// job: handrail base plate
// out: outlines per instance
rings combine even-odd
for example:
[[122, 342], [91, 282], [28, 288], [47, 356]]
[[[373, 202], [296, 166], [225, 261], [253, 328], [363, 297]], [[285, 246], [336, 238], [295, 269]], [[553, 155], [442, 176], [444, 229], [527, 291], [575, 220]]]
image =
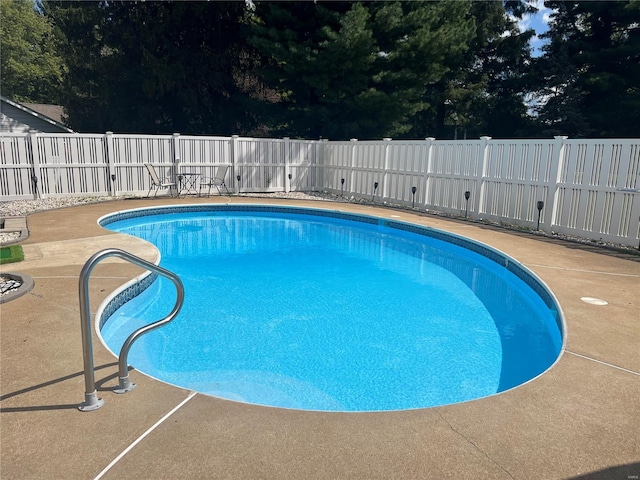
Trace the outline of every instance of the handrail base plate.
[[124, 394], [132, 391], [136, 388], [136, 384], [134, 383], [130, 383], [129, 386], [125, 387], [126, 388], [118, 387], [113, 389], [113, 392], [117, 394]]
[[96, 392], [89, 394], [85, 394], [85, 401], [78, 405], [78, 410], [85, 412], [93, 411], [98, 409], [104, 405], [104, 400], [97, 397]]

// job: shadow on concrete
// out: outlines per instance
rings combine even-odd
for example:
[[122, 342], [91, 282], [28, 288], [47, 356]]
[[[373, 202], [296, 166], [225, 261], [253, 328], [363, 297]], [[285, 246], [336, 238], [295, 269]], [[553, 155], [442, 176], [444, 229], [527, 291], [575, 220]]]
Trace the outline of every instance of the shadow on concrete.
[[41, 411], [64, 410], [77, 409], [79, 404], [72, 404], [50, 405], [33, 406], [23, 407], [10, 407], [4, 408], [0, 407], [0, 413], [11, 413], [26, 412]]
[[640, 462], [636, 462], [629, 464], [619, 465], [600, 470], [587, 473], [583, 475], [568, 478], [565, 480], [640, 480]]
[[[84, 375], [84, 370], [52, 380], [9, 393], [0, 396], [0, 402], [8, 399], [17, 396], [56, 384]], [[55, 410], [74, 409], [78, 407], [78, 404], [62, 404], [60, 405], [49, 405], [0, 408], [0, 413], [12, 413], [19, 412], [40, 411]], [[109, 387], [104, 387], [104, 384], [118, 377], [118, 371], [96, 382], [96, 391], [112, 391], [117, 385]], [[118, 362], [113, 362], [106, 364], [94, 367], [95, 371], [111, 367], [118, 366]], [[131, 366], [129, 369], [132, 370]]]

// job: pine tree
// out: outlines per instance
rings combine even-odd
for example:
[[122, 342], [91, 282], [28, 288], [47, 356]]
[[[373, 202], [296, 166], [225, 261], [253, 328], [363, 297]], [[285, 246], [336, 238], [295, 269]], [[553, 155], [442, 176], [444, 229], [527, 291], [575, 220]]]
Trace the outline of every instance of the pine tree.
[[469, 5], [466, 15], [473, 19], [473, 34], [469, 42], [469, 47], [463, 54], [451, 57], [448, 71], [427, 90], [426, 94], [432, 106], [429, 110], [423, 112], [421, 122], [417, 123], [413, 132], [415, 137], [427, 134], [440, 138], [452, 137], [457, 138], [486, 135], [497, 137], [512, 137], [517, 135], [518, 131], [527, 127], [528, 119], [524, 98], [526, 72], [531, 58], [529, 43], [534, 31], [520, 32], [515, 21], [516, 17], [531, 12], [526, 3], [514, 0], [503, 4], [499, 2], [474, 1]]
[[110, 130], [108, 117], [109, 105], [106, 90], [110, 76], [108, 67], [101, 62], [105, 49], [100, 31], [100, 24], [104, 15], [102, 4], [97, 2], [68, 2], [42, 1], [41, 7], [44, 14], [53, 24], [59, 43], [59, 53], [67, 66], [63, 79], [64, 88], [61, 93], [61, 103], [64, 107], [67, 117], [67, 124], [77, 131], [97, 132]]
[[248, 95], [243, 86], [243, 70], [249, 60], [243, 33], [246, 23], [244, 4], [236, 2], [129, 2], [125, 1], [93, 2], [71, 2], [47, 0], [43, 7], [64, 35], [69, 68], [67, 79], [69, 87], [65, 100], [71, 124], [76, 130], [156, 133], [215, 134], [245, 133], [255, 127], [256, 120], [245, 106]]
[[546, 100], [539, 112], [542, 133], [546, 135], [566, 134], [572, 137], [615, 137], [638, 136], [640, 119], [640, 3], [633, 1], [604, 1], [582, 2], [546, 1], [545, 6], [554, 9], [549, 31], [545, 36], [550, 42], [543, 48], [544, 54], [536, 63], [535, 67], [540, 79], [539, 95]]
[[465, 15], [468, 2], [445, 1], [441, 2], [328, 2], [324, 3], [298, 2], [286, 3], [258, 2], [250, 41], [263, 56], [262, 81], [279, 94], [279, 101], [273, 103], [272, 116], [277, 122], [281, 134], [312, 138], [322, 136], [334, 139], [391, 137], [406, 135], [411, 129], [417, 113], [426, 109], [425, 90], [427, 85], [436, 81], [449, 69], [448, 60], [465, 51], [472, 32], [473, 20]]

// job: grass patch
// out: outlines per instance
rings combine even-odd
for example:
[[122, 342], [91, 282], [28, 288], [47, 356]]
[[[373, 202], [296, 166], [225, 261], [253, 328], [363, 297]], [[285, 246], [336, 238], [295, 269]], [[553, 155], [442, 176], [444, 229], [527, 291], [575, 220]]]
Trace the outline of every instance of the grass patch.
[[24, 255], [22, 247], [19, 245], [11, 245], [13, 246], [1, 247], [0, 250], [0, 264], [5, 264], [19, 262], [24, 260]]

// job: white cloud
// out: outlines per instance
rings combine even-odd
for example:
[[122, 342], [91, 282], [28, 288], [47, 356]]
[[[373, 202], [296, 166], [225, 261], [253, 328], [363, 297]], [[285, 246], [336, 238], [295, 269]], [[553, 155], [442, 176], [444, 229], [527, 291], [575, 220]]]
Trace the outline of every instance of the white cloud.
[[536, 8], [538, 8], [538, 15], [542, 22], [547, 26], [551, 20], [551, 16], [554, 11], [550, 8], [544, 6], [544, 0], [536, 0], [535, 3]]
[[528, 3], [536, 8], [537, 12], [532, 15], [525, 15], [523, 19], [518, 23], [524, 27], [532, 28], [539, 34], [543, 33], [548, 29], [548, 25], [550, 21], [553, 10], [544, 6], [544, 0], [528, 0]]
[[531, 44], [535, 56], [539, 55], [543, 40], [538, 36], [540, 35], [548, 30], [548, 25], [551, 20], [551, 15], [554, 13], [552, 9], [545, 7], [544, 0], [526, 0], [530, 5], [535, 7], [537, 10], [536, 14], [525, 15], [520, 19], [511, 18], [517, 22], [520, 31], [524, 31], [530, 29], [534, 29], [535, 33], [531, 40]]
[[528, 30], [532, 25], [532, 19], [530, 15], [526, 15], [521, 18], [517, 20], [518, 27], [521, 32], [524, 31]]

